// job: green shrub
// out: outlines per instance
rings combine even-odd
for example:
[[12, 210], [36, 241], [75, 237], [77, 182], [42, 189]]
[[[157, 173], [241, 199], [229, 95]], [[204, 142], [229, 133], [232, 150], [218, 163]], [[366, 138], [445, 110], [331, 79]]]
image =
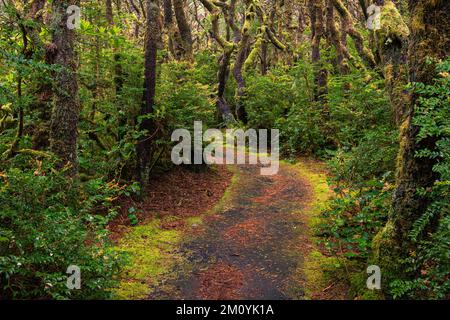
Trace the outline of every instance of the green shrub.
[[[115, 213], [112, 202], [121, 189], [114, 183], [107, 183], [101, 179], [94, 179], [85, 184], [79, 184], [62, 173], [54, 170], [52, 161], [36, 161], [28, 156], [17, 156], [19, 162], [25, 165], [0, 171], [0, 268], [0, 296], [12, 298], [50, 298], [63, 299], [67, 298], [86, 299], [109, 298], [109, 290], [115, 283], [113, 276], [120, 267], [121, 258], [110, 249], [105, 226], [109, 217]], [[81, 267], [81, 290], [69, 290], [66, 286], [67, 277], [66, 271], [70, 264]]]

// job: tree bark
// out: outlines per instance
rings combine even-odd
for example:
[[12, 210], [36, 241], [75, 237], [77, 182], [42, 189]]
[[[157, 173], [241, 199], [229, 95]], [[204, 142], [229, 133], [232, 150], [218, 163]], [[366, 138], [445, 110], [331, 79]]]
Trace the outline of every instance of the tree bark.
[[179, 56], [177, 50], [177, 43], [178, 43], [176, 35], [173, 17], [172, 0], [163, 0], [164, 23], [164, 27], [167, 33], [168, 39], [168, 47], [169, 51], [175, 59], [179, 59]]
[[401, 124], [402, 117], [406, 110], [408, 101], [407, 93], [404, 88], [407, 82], [407, 66], [406, 62], [407, 48], [407, 42], [409, 34], [409, 30], [402, 17], [398, 11], [395, 5], [392, 1], [388, 0], [384, 4], [381, 10], [380, 28], [374, 32], [374, 36], [377, 54], [381, 65], [386, 84], [386, 88], [393, 111], [393, 122], [397, 125]]
[[183, 56], [190, 61], [193, 57], [193, 50], [192, 52], [193, 43], [190, 25], [188, 24], [184, 10], [184, 0], [173, 0], [173, 4], [178, 27], [182, 43], [183, 51]]
[[109, 25], [113, 25], [114, 24], [113, 20], [113, 16], [112, 1], [110, 0], [104, 0], [106, 1], [105, 4], [106, 19]]
[[[145, 41], [145, 51], [144, 90], [140, 116], [150, 116], [153, 112], [156, 84], [157, 46], [161, 31], [158, 21], [159, 13], [159, 9], [157, 0], [149, 0], [147, 6], [147, 21]], [[149, 173], [149, 166], [152, 155], [152, 150], [153, 140], [156, 130], [155, 122], [152, 119], [146, 118], [140, 122], [140, 130], [147, 132], [137, 144], [137, 175], [143, 187], [148, 183]]]
[[324, 7], [323, 0], [312, 0], [310, 3], [310, 14], [311, 18], [312, 38], [312, 50], [311, 57], [314, 69], [315, 77], [315, 86], [314, 93], [315, 101], [321, 102], [325, 108], [326, 106], [327, 82], [327, 72], [322, 63], [320, 57], [320, 43], [323, 36], [324, 27], [323, 24], [323, 19]]
[[349, 54], [347, 48], [342, 44], [340, 31], [336, 24], [334, 12], [334, 8], [333, 4], [331, 0], [327, 0], [326, 16], [327, 26], [327, 35], [331, 44], [335, 47], [336, 53], [336, 61], [339, 68], [340, 74], [344, 75], [348, 74], [350, 70], [349, 68], [348, 61]]
[[68, 165], [67, 174], [72, 175], [76, 175], [78, 170], [77, 151], [77, 134], [79, 114], [80, 110], [78, 96], [78, 87], [76, 73], [77, 69], [76, 56], [74, 48], [75, 42], [75, 30], [67, 28], [68, 15], [66, 12], [68, 6], [73, 5], [79, 5], [79, 1], [73, 0], [54, 0], [52, 5], [53, 11], [53, 45], [55, 49], [55, 64], [62, 68], [55, 75], [56, 88], [54, 106], [51, 117], [50, 136], [50, 150], [59, 157], [60, 161], [57, 167], [59, 168]]
[[[420, 188], [429, 189], [437, 178], [433, 171], [433, 167], [438, 159], [416, 156], [417, 151], [426, 148], [430, 150], [435, 149], [436, 138], [430, 137], [418, 141], [419, 128], [413, 122], [416, 103], [421, 94], [412, 94], [400, 131], [400, 146], [398, 158], [395, 189], [392, 202], [392, 207], [387, 225], [377, 236], [374, 240], [375, 258], [383, 271], [384, 282], [388, 283], [390, 278], [397, 278], [414, 277], [416, 275], [408, 274], [400, 267], [399, 260], [409, 257], [411, 252], [416, 250], [416, 242], [410, 241], [409, 234], [415, 221], [426, 213], [430, 200], [416, 191]], [[410, 0], [409, 7], [411, 19], [410, 29], [411, 33], [408, 53], [409, 67], [409, 81], [413, 83], [418, 82], [430, 84], [435, 76], [435, 62], [446, 57], [450, 54], [450, 24], [448, 18], [450, 7], [450, 1], [420, 0]], [[427, 63], [427, 59], [431, 59], [432, 63]]]
[[245, 95], [245, 89], [246, 85], [245, 80], [242, 73], [243, 66], [248, 54], [249, 49], [250, 31], [251, 24], [256, 14], [255, 7], [251, 4], [247, 6], [245, 14], [245, 18], [243, 28], [242, 26], [241, 38], [237, 55], [233, 70], [233, 75], [235, 79], [237, 84], [236, 97], [236, 115], [238, 119], [244, 123], [248, 122], [247, 121], [247, 115], [243, 104], [243, 100]]
[[374, 69], [376, 65], [374, 57], [372, 53], [364, 44], [364, 39], [360, 32], [354, 27], [353, 19], [350, 13], [345, 6], [341, 0], [331, 0], [337, 11], [342, 18], [343, 29], [345, 33], [351, 36], [355, 44], [355, 46], [360, 56], [367, 66]]
[[[230, 108], [224, 97], [224, 92], [228, 75], [228, 68], [230, 61], [231, 55], [234, 49], [235, 45], [231, 42], [220, 35], [219, 24], [219, 20], [220, 10], [214, 3], [208, 0], [200, 0], [203, 6], [208, 10], [211, 15], [211, 35], [223, 50], [222, 55], [219, 61], [218, 84], [218, 92], [216, 104], [218, 110], [226, 124], [235, 122], [234, 116], [231, 112]], [[233, 15], [234, 20], [234, 6], [232, 6], [229, 16]], [[230, 3], [234, 4], [234, 0]], [[228, 23], [233, 20], [228, 20]]]

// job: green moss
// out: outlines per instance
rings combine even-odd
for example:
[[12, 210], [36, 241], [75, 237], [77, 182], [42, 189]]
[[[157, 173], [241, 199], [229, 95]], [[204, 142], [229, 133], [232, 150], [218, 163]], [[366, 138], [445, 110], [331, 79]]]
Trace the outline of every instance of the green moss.
[[169, 271], [181, 258], [173, 254], [174, 250], [179, 243], [181, 238], [180, 231], [174, 230], [164, 230], [160, 228], [160, 220], [155, 220], [149, 223], [132, 228], [121, 240], [117, 248], [118, 250], [127, 254], [129, 258], [129, 265], [124, 269], [119, 287], [114, 291], [118, 299], [137, 299], [146, 297], [150, 291], [149, 286], [156, 283], [159, 276]]
[[373, 253], [372, 262], [381, 268], [382, 272], [382, 287], [384, 283], [388, 283], [393, 274], [395, 274], [399, 271], [394, 268], [399, 264], [395, 260], [395, 258], [398, 253], [398, 246], [395, 240], [395, 236], [396, 232], [394, 222], [391, 220], [389, 220], [381, 231], [374, 237], [372, 241]]
[[[320, 213], [325, 207], [332, 194], [327, 182], [327, 176], [324, 170], [324, 164], [317, 162], [310, 162], [306, 160], [302, 160], [291, 166], [299, 176], [308, 181], [313, 189], [312, 198], [307, 208], [298, 211], [306, 215], [308, 226], [306, 231], [308, 236], [312, 242], [316, 242], [313, 231], [320, 222]], [[299, 265], [296, 275], [304, 274], [305, 280], [304, 288], [305, 286], [304, 298], [311, 299], [314, 293], [320, 291], [325, 288], [329, 279], [328, 273], [331, 269], [336, 268], [340, 265], [339, 261], [333, 257], [327, 257], [323, 255], [317, 250], [313, 248], [303, 259], [303, 263]]]
[[368, 289], [366, 283], [367, 279], [367, 275], [364, 269], [364, 271], [354, 273], [350, 274], [350, 295], [356, 297], [360, 300], [379, 300], [383, 298], [379, 290], [372, 290]]
[[311, 299], [313, 294], [316, 292], [319, 292], [325, 288], [328, 282], [329, 278], [327, 271], [339, 265], [339, 261], [333, 257], [327, 257], [323, 255], [317, 250], [312, 250], [305, 258], [303, 264], [303, 271], [306, 277], [305, 296], [306, 299]]
[[193, 216], [195, 217], [190, 217], [186, 219], [186, 224], [190, 227], [194, 226], [195, 225], [199, 225], [203, 223], [203, 221], [202, 217], [198, 216]]
[[149, 293], [149, 286], [144, 281], [143, 283], [134, 281], [127, 281], [129, 282], [123, 281], [118, 288], [114, 290], [115, 299], [116, 298], [122, 300], [135, 300], [145, 298]]
[[409, 35], [409, 30], [401, 15], [392, 1], [386, 1], [384, 5], [381, 10], [380, 29], [375, 32], [378, 40], [381, 44], [386, 44], [389, 39], [393, 39], [406, 40]]
[[320, 213], [324, 210], [326, 205], [332, 194], [327, 182], [327, 176], [323, 169], [325, 165], [318, 163], [312, 163], [304, 162], [300, 161], [293, 166], [297, 173], [311, 183], [313, 190], [313, 198], [310, 204], [310, 208], [306, 212], [308, 216], [309, 220], [310, 229], [313, 229], [320, 221]]

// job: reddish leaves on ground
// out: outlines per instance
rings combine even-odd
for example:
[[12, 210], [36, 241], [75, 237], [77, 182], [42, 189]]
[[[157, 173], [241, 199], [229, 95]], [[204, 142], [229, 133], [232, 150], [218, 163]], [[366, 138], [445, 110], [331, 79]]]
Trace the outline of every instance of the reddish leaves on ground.
[[199, 286], [198, 292], [199, 298], [207, 300], [224, 300], [239, 299], [240, 296], [239, 291], [243, 284], [243, 275], [239, 270], [229, 265], [219, 263], [212, 266], [199, 275]]
[[152, 212], [158, 212], [161, 216], [168, 215], [186, 217], [195, 216], [203, 213], [214, 206], [222, 196], [229, 184], [232, 174], [223, 166], [217, 166], [212, 170], [208, 170], [201, 172], [196, 172], [190, 171], [181, 167], [177, 167], [173, 170], [159, 177], [154, 178], [149, 185], [147, 195], [144, 204], [144, 210]]
[[265, 222], [261, 219], [252, 218], [254, 219], [249, 219], [235, 225], [226, 230], [223, 235], [224, 239], [240, 246], [244, 246], [248, 244], [260, 243], [266, 239], [265, 226]]
[[125, 198], [121, 199], [121, 207], [119, 215], [108, 225], [111, 232], [111, 239], [118, 239], [126, 230], [130, 225], [128, 209], [131, 207], [138, 209], [134, 213], [141, 224], [157, 216], [162, 218], [171, 216], [170, 221], [163, 221], [162, 228], [166, 229], [183, 228], [186, 222], [176, 218], [183, 218], [200, 215], [212, 208], [220, 199], [223, 195], [231, 180], [232, 174], [225, 166], [216, 166], [201, 172], [194, 172], [182, 167], [175, 167], [169, 172], [153, 177], [146, 191], [143, 191], [144, 197], [143, 202], [136, 202], [129, 198]]

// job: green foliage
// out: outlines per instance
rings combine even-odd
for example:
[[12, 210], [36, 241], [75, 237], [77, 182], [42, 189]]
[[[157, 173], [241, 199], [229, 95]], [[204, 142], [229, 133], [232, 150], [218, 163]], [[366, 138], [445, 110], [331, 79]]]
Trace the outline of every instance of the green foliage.
[[296, 103], [297, 94], [294, 85], [295, 80], [292, 75], [288, 74], [282, 68], [273, 70], [266, 76], [254, 74], [247, 79], [247, 84], [245, 104], [249, 120], [248, 126], [252, 128], [264, 128], [266, 129], [275, 128], [277, 121], [285, 120], [292, 105]]
[[323, 212], [324, 221], [318, 230], [323, 235], [326, 248], [335, 254], [342, 254], [350, 258], [367, 259], [371, 251], [371, 243], [374, 236], [386, 222], [388, 210], [392, 193], [392, 189], [394, 166], [397, 149], [396, 140], [397, 140], [396, 129], [386, 132], [382, 129], [368, 130], [357, 146], [347, 151], [343, 148], [331, 154], [335, 155], [330, 159], [328, 164], [331, 172], [330, 184], [334, 187], [335, 197], [331, 202], [329, 208]]
[[450, 58], [437, 65], [437, 76], [433, 84], [427, 85], [420, 83], [414, 83], [413, 90], [419, 97], [416, 104], [413, 122], [419, 127], [418, 140], [433, 139], [436, 143], [435, 149], [422, 149], [417, 151], [416, 156], [434, 159], [436, 163], [433, 168], [437, 178], [432, 188], [425, 190], [418, 190], [419, 194], [429, 199], [430, 203], [425, 213], [415, 221], [410, 234], [410, 239], [416, 243], [417, 251], [403, 261], [400, 261], [408, 272], [416, 275], [415, 279], [411, 280], [400, 279], [393, 281], [390, 285], [390, 293], [396, 298], [446, 299], [450, 291], [450, 142]]
[[[95, 179], [81, 185], [70, 179], [62, 172], [58, 172], [53, 169], [53, 161], [37, 161], [28, 156], [17, 156], [15, 160], [22, 163], [0, 172], [0, 201], [2, 205], [0, 213], [0, 296], [18, 298], [39, 298], [43, 297], [59, 299], [74, 298], [105, 298], [109, 296], [109, 289], [115, 285], [113, 276], [120, 267], [120, 257], [110, 247], [104, 227], [110, 217], [115, 214], [114, 199], [123, 190], [116, 183], [107, 183], [102, 179]], [[66, 272], [69, 265], [77, 265], [81, 268], [82, 290], [69, 290], [66, 286], [67, 277]]]
[[319, 234], [325, 239], [321, 241], [329, 252], [347, 257], [365, 260], [369, 257], [371, 250], [371, 243], [374, 236], [384, 225], [387, 219], [387, 209], [389, 205], [391, 197], [391, 190], [383, 188], [384, 184], [383, 181], [372, 180], [365, 183], [371, 186], [358, 191], [348, 192], [343, 192], [332, 200], [328, 209], [322, 212], [323, 222], [318, 229]]
[[[207, 126], [212, 126], [215, 121], [215, 107], [213, 97], [214, 92], [212, 87], [205, 83], [205, 76], [202, 71], [206, 67], [200, 65], [200, 68], [193, 67], [185, 62], [170, 61], [161, 65], [161, 72], [157, 87], [156, 118], [165, 124], [164, 129], [169, 135], [176, 128], [193, 128], [194, 121], [201, 121]], [[210, 64], [210, 61], [205, 62]]]

